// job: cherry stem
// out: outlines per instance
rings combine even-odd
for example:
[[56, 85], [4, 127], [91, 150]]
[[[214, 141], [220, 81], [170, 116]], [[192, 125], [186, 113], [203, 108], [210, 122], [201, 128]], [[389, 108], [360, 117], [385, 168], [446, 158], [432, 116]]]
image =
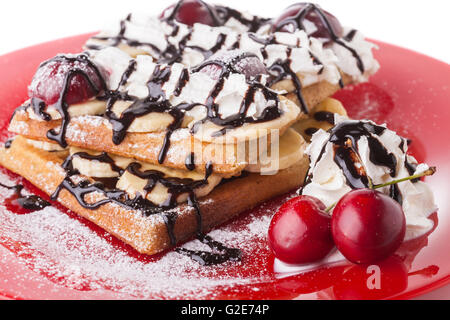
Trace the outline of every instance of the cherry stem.
[[424, 171], [424, 172], [400, 179], [391, 181], [383, 184], [375, 185], [371, 188], [376, 189], [378, 189], [387, 186], [410, 180], [412, 180], [420, 178], [424, 176], [429, 176], [433, 175], [436, 171], [436, 167], [430, 167], [429, 169]]
[[[424, 171], [424, 172], [413, 175], [400, 179], [394, 180], [383, 184], [375, 185], [371, 185], [370, 183], [370, 189], [378, 189], [387, 186], [410, 180], [416, 179], [420, 178], [424, 176], [429, 176], [433, 175], [436, 171], [436, 167], [430, 167], [429, 169]], [[328, 213], [336, 206], [337, 202], [331, 205], [327, 208], [326, 208], [325, 212]], [[370, 179], [369, 182], [371, 181]]]
[[331, 213], [329, 212], [336, 206], [337, 202], [335, 203], [334, 203], [327, 208], [326, 208], [325, 212], [327, 213]]

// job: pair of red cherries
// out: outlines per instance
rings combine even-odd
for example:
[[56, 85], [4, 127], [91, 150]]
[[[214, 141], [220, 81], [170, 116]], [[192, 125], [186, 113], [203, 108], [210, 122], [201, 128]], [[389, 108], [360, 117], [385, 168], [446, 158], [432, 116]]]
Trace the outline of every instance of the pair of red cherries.
[[342, 197], [333, 209], [333, 215], [329, 214], [325, 205], [318, 199], [310, 196], [302, 195], [292, 199], [281, 206], [273, 218], [269, 227], [268, 236], [269, 245], [277, 258], [285, 263], [298, 264], [311, 263], [322, 259], [327, 256], [335, 246], [350, 261], [354, 263], [374, 263], [388, 257], [397, 250], [403, 241], [406, 229], [405, 215], [400, 204], [385, 194], [372, 189], [358, 189], [351, 191]]
[[[333, 206], [328, 208], [318, 199], [314, 197], [303, 195], [294, 198], [282, 205], [272, 219], [268, 232], [268, 242], [274, 254], [279, 260], [293, 264], [304, 264], [318, 261], [326, 257], [335, 246], [349, 261], [359, 264], [371, 264], [382, 260], [392, 255], [400, 246], [403, 242], [406, 230], [406, 219], [401, 205], [391, 197], [376, 190], [383, 187], [432, 175], [436, 172], [436, 167], [432, 167], [420, 173], [383, 184], [373, 186], [369, 189], [356, 189], [349, 192], [345, 195]], [[328, 214], [332, 210], [332, 215]]]

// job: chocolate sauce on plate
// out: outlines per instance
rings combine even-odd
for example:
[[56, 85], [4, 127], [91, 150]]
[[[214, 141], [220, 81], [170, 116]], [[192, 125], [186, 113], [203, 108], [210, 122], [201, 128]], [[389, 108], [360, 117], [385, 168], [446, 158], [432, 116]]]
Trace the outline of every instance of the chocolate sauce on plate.
[[201, 234], [197, 237], [201, 242], [205, 244], [212, 249], [212, 252], [194, 250], [190, 250], [183, 248], [176, 248], [175, 251], [181, 254], [185, 255], [189, 257], [193, 260], [204, 266], [208, 266], [220, 264], [230, 261], [240, 261], [242, 257], [242, 253], [241, 250], [234, 248], [230, 248], [206, 235]]
[[[9, 198], [5, 199], [5, 206], [10, 210], [14, 212], [23, 213], [29, 213], [40, 210], [48, 206], [51, 206], [51, 204], [42, 198], [36, 195], [23, 195], [22, 193], [24, 186], [19, 184], [14, 186], [8, 186], [1, 183], [0, 182], [0, 186], [14, 191], [14, 195]], [[18, 206], [21, 210], [17, 210]]]

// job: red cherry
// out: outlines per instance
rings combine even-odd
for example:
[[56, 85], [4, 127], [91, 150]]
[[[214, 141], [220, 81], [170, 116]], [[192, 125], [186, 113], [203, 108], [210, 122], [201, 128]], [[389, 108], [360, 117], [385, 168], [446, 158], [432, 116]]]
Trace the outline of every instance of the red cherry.
[[218, 16], [214, 6], [211, 6], [200, 0], [181, 0], [176, 4], [169, 7], [164, 10], [160, 17], [161, 18], [175, 18], [179, 22], [187, 25], [192, 26], [196, 23], [199, 23], [211, 26], [216, 26], [220, 25]]
[[375, 190], [369, 189], [358, 189], [349, 192], [339, 200], [333, 211], [331, 226], [333, 238], [336, 245], [340, 252], [349, 260], [355, 263], [365, 263], [370, 264], [385, 259], [391, 255], [399, 248], [403, 241], [405, 235], [406, 227], [405, 215], [400, 204], [388, 196]]
[[90, 62], [86, 56], [82, 55], [72, 58], [60, 56], [43, 63], [39, 68], [34, 76], [31, 84], [28, 89], [30, 98], [38, 98], [44, 101], [48, 105], [52, 105], [58, 101], [63, 90], [64, 83], [67, 75], [72, 71], [81, 71], [81, 73], [75, 75], [71, 78], [66, 95], [65, 100], [69, 105], [79, 103], [87, 100], [97, 95], [100, 91], [104, 90], [104, 81], [98, 69]]
[[[305, 27], [304, 31], [310, 36], [317, 38], [327, 39], [327, 42], [332, 39], [329, 28], [320, 13], [323, 13], [326, 19], [329, 23], [336, 36], [342, 37], [343, 33], [343, 29], [338, 19], [331, 14], [317, 6], [310, 3], [296, 3], [286, 8], [282, 14], [277, 18], [273, 24], [273, 31], [293, 32], [298, 28]], [[299, 13], [309, 6], [313, 6], [311, 10], [306, 14], [303, 20], [299, 22]], [[314, 27], [311, 26], [312, 23]]]
[[[217, 80], [222, 72], [222, 67], [229, 68], [233, 73], [233, 71], [244, 74], [248, 78], [254, 77], [263, 74], [267, 74], [267, 70], [263, 63], [258, 57], [251, 54], [248, 54], [240, 50], [226, 50], [220, 51], [209, 58], [206, 62], [205, 66], [201, 68], [201, 72], [207, 73], [211, 78]], [[218, 63], [208, 63], [208, 61], [215, 61]]]
[[268, 238], [269, 244], [275, 256], [283, 262], [295, 264], [308, 263], [320, 260], [326, 256], [334, 246], [330, 230], [330, 225], [331, 219], [325, 211], [325, 205], [319, 200], [313, 197], [307, 196], [300, 196], [290, 200], [281, 206], [277, 213], [273, 217], [268, 230]]

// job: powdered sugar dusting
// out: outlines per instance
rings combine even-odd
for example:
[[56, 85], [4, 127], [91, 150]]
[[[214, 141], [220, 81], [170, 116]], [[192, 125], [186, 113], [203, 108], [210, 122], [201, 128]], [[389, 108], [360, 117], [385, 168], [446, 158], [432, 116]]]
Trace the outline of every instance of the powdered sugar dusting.
[[[127, 296], [137, 298], [181, 298], [185, 297], [206, 298], [213, 298], [217, 287], [230, 287], [268, 280], [272, 277], [264, 270], [257, 272], [250, 271], [252, 263], [248, 263], [250, 256], [255, 254], [255, 244], [264, 243], [267, 230], [274, 208], [269, 206], [229, 224], [210, 233], [213, 238], [231, 247], [239, 247], [244, 253], [244, 262], [229, 262], [223, 265], [208, 267], [203, 267], [189, 258], [172, 251], [157, 258], [142, 257], [133, 250], [117, 244], [117, 240], [111, 241], [111, 236], [102, 231], [95, 230], [83, 220], [75, 218], [53, 207], [48, 207], [40, 211], [25, 215], [21, 215], [8, 211], [4, 206], [0, 205], [0, 218], [3, 222], [0, 226], [0, 242], [26, 264], [29, 269], [44, 276], [53, 282], [70, 289], [88, 291], [111, 291], [118, 296]], [[182, 245], [186, 248], [196, 250], [210, 250], [196, 239]], [[15, 184], [6, 174], [0, 174], [0, 181], [9, 185]], [[1, 187], [0, 203], [10, 195], [10, 191]], [[262, 259], [262, 255], [251, 257], [251, 260]]]

